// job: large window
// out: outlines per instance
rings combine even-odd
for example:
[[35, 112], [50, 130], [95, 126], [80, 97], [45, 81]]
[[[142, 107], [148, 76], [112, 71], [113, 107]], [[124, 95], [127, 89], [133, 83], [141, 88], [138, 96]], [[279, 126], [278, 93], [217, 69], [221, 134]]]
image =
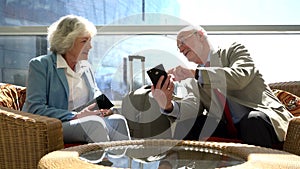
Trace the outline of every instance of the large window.
[[[165, 25], [179, 24], [172, 17], [180, 18], [185, 21], [193, 24], [208, 25], [299, 25], [300, 21], [300, 13], [298, 9], [300, 2], [297, 0], [211, 0], [123, 0], [78, 0], [74, 1], [68, 0], [4, 0], [0, 0], [0, 25], [7, 26], [13, 25], [20, 26], [26, 26], [47, 25], [51, 23], [61, 16], [68, 14], [75, 14], [83, 16], [94, 22], [96, 25], [119, 24], [131, 24], [139, 25], [144, 24]], [[161, 14], [154, 16], [150, 13]], [[173, 16], [167, 18], [166, 15]]]
[[300, 13], [298, 9], [300, 2], [296, 0], [178, 0], [180, 12], [179, 17], [189, 22], [194, 24], [207, 25], [299, 25], [300, 23], [299, 17]]
[[[0, 81], [22, 85], [26, 85], [28, 62], [31, 58], [47, 53], [46, 29], [49, 24], [66, 14], [74, 14], [84, 16], [96, 24], [98, 29], [98, 34], [94, 39], [89, 59], [93, 65], [96, 74], [96, 78], [99, 88], [111, 98], [117, 100], [123, 97], [129, 90], [128, 86], [130, 81], [127, 55], [141, 55], [146, 57], [145, 66], [146, 70], [160, 63], [164, 64], [166, 69], [182, 64], [190, 66], [196, 66], [191, 64], [177, 51], [175, 38], [177, 32], [183, 25], [192, 24], [199, 24], [205, 27], [211, 40], [216, 46], [238, 41], [246, 45], [267, 83], [283, 81], [300, 80], [294, 75], [298, 70], [298, 63], [299, 57], [295, 51], [299, 47], [300, 35], [300, 13], [298, 9], [299, 2], [295, 0], [272, 0], [254, 0], [248, 1], [228, 0], [224, 1], [218, 0], [123, 0], [80, 0], [76, 1], [54, 0], [37, 1], [33, 0], [0, 0]], [[140, 62], [134, 61], [134, 86], [139, 88], [141, 80]], [[145, 83], [150, 83], [148, 78]]]

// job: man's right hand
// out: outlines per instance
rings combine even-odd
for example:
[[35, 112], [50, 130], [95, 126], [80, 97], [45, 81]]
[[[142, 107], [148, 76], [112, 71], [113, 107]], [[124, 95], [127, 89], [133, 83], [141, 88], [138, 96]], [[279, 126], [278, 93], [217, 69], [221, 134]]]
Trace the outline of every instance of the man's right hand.
[[174, 68], [173, 68], [168, 71], [168, 74], [170, 74], [174, 77], [172, 77], [174, 81], [178, 81], [180, 82], [182, 80], [189, 78], [194, 78], [195, 76], [195, 70], [182, 67], [183, 66], [178, 66]]

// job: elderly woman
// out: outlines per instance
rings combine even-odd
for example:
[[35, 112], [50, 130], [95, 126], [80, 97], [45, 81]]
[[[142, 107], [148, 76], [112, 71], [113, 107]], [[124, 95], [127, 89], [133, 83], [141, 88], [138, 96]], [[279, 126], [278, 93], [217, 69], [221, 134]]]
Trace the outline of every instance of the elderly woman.
[[29, 70], [26, 101], [23, 107], [23, 111], [59, 119], [62, 121], [64, 140], [65, 143], [85, 142], [95, 142], [117, 140], [128, 140], [130, 137], [127, 123], [125, 118], [118, 114], [114, 114], [104, 117], [105, 114], [111, 114], [111, 109], [95, 109], [96, 103], [89, 105], [77, 113], [74, 109], [89, 102], [101, 94], [95, 82], [94, 75], [91, 66], [87, 60], [89, 51], [92, 48], [91, 43], [91, 39], [96, 33], [96, 27], [90, 22], [84, 18], [72, 15], [68, 15], [59, 19], [48, 28], [48, 39], [50, 46], [50, 50], [52, 53], [34, 58], [29, 62]]

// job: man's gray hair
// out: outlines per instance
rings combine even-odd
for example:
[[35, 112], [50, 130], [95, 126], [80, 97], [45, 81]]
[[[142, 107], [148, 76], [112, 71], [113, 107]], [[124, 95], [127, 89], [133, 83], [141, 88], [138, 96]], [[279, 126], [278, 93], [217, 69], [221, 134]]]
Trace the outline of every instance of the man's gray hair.
[[203, 36], [207, 37], [207, 33], [205, 29], [199, 25], [189, 25], [187, 26], [186, 26], [179, 31], [179, 32], [183, 32], [187, 31], [192, 32], [201, 32], [201, 35], [205, 35]]

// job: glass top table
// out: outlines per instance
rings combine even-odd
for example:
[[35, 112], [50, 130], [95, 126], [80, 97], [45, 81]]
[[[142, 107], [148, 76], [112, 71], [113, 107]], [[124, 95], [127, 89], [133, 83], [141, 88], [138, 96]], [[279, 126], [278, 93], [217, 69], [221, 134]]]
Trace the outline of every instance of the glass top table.
[[65, 168], [80, 169], [91, 168], [95, 169], [110, 168], [154, 169], [172, 169], [177, 168], [181, 169], [216, 168], [227, 168], [225, 167], [246, 169], [249, 168], [277, 168], [300, 167], [300, 157], [286, 152], [272, 149], [264, 148], [256, 146], [237, 143], [205, 142], [199, 141], [186, 141], [176, 140], [155, 139], [151, 140], [142, 140], [118, 141], [94, 143], [72, 147], [50, 153], [46, 155], [40, 160], [39, 165], [40, 168]]
[[226, 167], [244, 163], [245, 160], [237, 156], [231, 155], [233, 154], [228, 154], [216, 149], [201, 147], [196, 147], [185, 145], [176, 146], [171, 144], [169, 145], [163, 145], [159, 146], [153, 145], [126, 145], [103, 148], [83, 153], [79, 157], [83, 160], [95, 164], [117, 168], [127, 168], [138, 169], [142, 168], [146, 169], [171, 168], [169, 169], [178, 168], [199, 168], [203, 169], [208, 168], [215, 168]]

